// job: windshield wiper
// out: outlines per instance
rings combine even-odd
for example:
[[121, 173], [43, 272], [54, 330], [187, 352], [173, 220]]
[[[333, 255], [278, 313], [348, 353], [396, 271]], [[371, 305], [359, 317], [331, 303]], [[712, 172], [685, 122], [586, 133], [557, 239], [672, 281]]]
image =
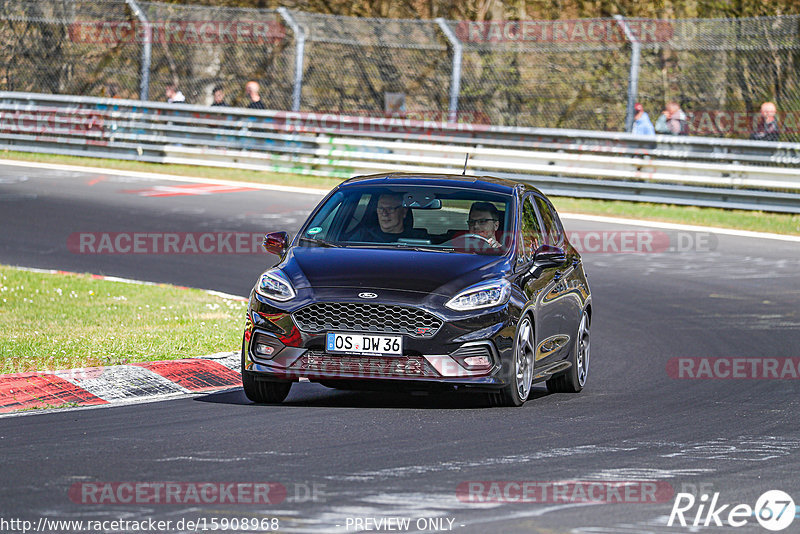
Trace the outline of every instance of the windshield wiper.
[[417, 244], [400, 242], [387, 244], [395, 248], [409, 249], [417, 251], [443, 252], [447, 253], [456, 251], [451, 247], [447, 247], [439, 248], [434, 246]]
[[300, 241], [303, 241], [313, 243], [323, 247], [337, 247], [341, 246], [320, 239], [303, 236], [299, 237]]
[[409, 247], [416, 251], [440, 252], [445, 253], [451, 253], [455, 252], [455, 248], [439, 248], [422, 246], [416, 245], [412, 245], [414, 246]]

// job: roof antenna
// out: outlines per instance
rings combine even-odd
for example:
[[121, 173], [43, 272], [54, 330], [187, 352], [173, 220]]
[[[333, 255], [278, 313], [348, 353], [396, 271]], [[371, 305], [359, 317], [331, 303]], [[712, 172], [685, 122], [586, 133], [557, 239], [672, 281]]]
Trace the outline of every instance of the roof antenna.
[[462, 172], [462, 176], [466, 174], [466, 171], [470, 153], [466, 153], [465, 163], [464, 164], [464, 168]]

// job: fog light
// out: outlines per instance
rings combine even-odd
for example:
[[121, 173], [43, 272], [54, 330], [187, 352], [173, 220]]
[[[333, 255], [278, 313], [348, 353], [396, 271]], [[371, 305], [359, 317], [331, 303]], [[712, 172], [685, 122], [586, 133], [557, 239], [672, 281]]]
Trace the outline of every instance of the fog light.
[[449, 355], [465, 369], [469, 371], [482, 372], [487, 372], [492, 369], [496, 362], [496, 358], [493, 354], [493, 347], [490, 341], [485, 341], [481, 342], [476, 342], [466, 343]]
[[266, 359], [271, 359], [278, 356], [285, 346], [278, 338], [258, 332], [254, 333], [250, 347], [250, 352], [253, 358], [265, 360]]
[[469, 368], [474, 369], [483, 368], [487, 368], [491, 367], [492, 363], [489, 357], [484, 355], [475, 356], [464, 358], [463, 361]]
[[256, 354], [263, 356], [271, 356], [274, 352], [274, 347], [264, 344], [258, 343], [260, 344], [256, 344], [255, 349]]

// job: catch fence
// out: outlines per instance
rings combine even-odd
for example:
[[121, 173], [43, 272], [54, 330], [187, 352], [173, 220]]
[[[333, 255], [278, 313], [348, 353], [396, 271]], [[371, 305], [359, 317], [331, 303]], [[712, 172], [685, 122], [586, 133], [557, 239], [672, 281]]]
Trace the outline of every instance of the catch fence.
[[800, 16], [729, 19], [591, 19], [548, 21], [474, 21], [371, 19], [315, 14], [297, 11], [186, 5], [128, 0], [0, 0], [0, 90], [163, 101], [166, 84], [176, 83], [190, 104], [210, 105], [214, 87], [223, 87], [227, 105], [245, 108], [249, 102], [243, 87], [248, 80], [258, 80], [267, 109], [369, 116], [392, 115], [421, 120], [451, 119], [455, 122], [507, 126], [615, 131], [629, 130], [633, 103], [640, 101], [654, 122], [667, 102], [676, 100], [687, 114], [690, 135], [749, 139], [763, 101], [776, 102], [783, 141], [800, 141]]

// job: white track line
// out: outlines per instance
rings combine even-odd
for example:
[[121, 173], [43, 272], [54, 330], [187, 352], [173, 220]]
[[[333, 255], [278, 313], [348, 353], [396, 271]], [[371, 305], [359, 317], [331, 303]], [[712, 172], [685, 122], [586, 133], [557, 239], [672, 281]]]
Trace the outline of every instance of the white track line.
[[136, 177], [154, 180], [163, 180], [192, 183], [219, 184], [265, 190], [316, 195], [326, 195], [330, 190], [304, 187], [276, 185], [251, 182], [183, 176], [145, 172], [73, 165], [7, 160], [0, 159], [0, 164], [10, 166], [18, 166], [51, 170], [57, 170], [111, 175]]
[[563, 218], [595, 222], [652, 227], [657, 228], [689, 231], [702, 232], [711, 232], [716, 234], [763, 239], [769, 239], [793, 242], [800, 242], [800, 236], [787, 235], [740, 230], [724, 228], [691, 225], [634, 219], [589, 215], [570, 213], [560, 213], [559, 215]]
[[[329, 190], [301, 187], [276, 185], [216, 179], [200, 178], [154, 173], [72, 165], [56, 164], [0, 159], [0, 165], [19, 166], [44, 169], [139, 177], [154, 180], [164, 180], [193, 183], [220, 184], [235, 186], [245, 186], [263, 190], [319, 195], [326, 195]], [[561, 217], [570, 219], [617, 224], [623, 224], [676, 230], [713, 232], [717, 234], [751, 238], [779, 240], [790, 242], [800, 242], [800, 236], [787, 235], [721, 228], [642, 220], [568, 213], [560, 213]]]

